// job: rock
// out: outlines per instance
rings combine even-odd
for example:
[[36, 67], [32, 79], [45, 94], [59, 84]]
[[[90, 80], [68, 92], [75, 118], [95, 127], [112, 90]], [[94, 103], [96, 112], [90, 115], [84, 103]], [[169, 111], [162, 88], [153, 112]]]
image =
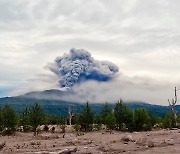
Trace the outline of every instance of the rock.
[[155, 143], [151, 140], [147, 140], [147, 138], [143, 137], [145, 138], [139, 138], [136, 142], [137, 145], [141, 146], [145, 146], [147, 148], [151, 148], [155, 146]]
[[116, 143], [118, 141], [116, 140], [112, 140], [114, 141], [110, 141], [110, 143]]
[[103, 152], [108, 152], [113, 151], [111, 147], [107, 145], [100, 145], [98, 149], [99, 150]]
[[65, 141], [67, 142], [63, 145], [66, 146], [71, 146], [75, 145], [75, 142], [73, 141]]
[[165, 140], [157, 145], [160, 147], [163, 147], [170, 146], [174, 145], [173, 140], [171, 140], [167, 139], [165, 142]]
[[150, 136], [149, 132], [148, 134], [147, 132], [147, 136]]
[[159, 145], [160, 147], [164, 147], [168, 146], [168, 143], [165, 141], [161, 142]]
[[149, 148], [147, 144], [145, 147], [145, 149], [148, 149]]
[[121, 141], [128, 142], [134, 142], [134, 141], [131, 135], [125, 135], [127, 136], [123, 136], [121, 139]]
[[168, 143], [168, 145], [174, 145], [174, 143]]
[[96, 145], [90, 145], [90, 147], [96, 147]]
[[171, 130], [178, 130], [178, 128], [171, 128]]
[[150, 141], [147, 142], [147, 146], [151, 148], [155, 146], [155, 143], [154, 142], [150, 140]]
[[146, 145], [147, 139], [145, 138], [141, 138], [137, 140], [136, 143], [137, 145], [144, 146]]
[[140, 148], [140, 146], [135, 147], [138, 148]]

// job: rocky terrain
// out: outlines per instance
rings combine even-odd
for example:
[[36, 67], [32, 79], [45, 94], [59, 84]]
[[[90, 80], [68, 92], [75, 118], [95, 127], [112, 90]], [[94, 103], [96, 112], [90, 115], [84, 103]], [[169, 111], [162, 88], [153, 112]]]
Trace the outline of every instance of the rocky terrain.
[[32, 133], [28, 133], [18, 132], [12, 136], [0, 136], [0, 142], [5, 144], [3, 148], [1, 149], [0, 153], [4, 154], [7, 153], [17, 153], [38, 154], [57, 154], [61, 153], [66, 154], [70, 153], [85, 154], [99, 154], [103, 153], [112, 154], [116, 154], [120, 153], [127, 154], [157, 154], [161, 153], [166, 154], [175, 153], [179, 154], [180, 148], [180, 130], [159, 130], [147, 132], [135, 132], [131, 133], [117, 132], [115, 131], [111, 134], [103, 130], [104, 131], [90, 132], [79, 136], [74, 132], [67, 132], [64, 138], [62, 133], [58, 132], [52, 133], [48, 132], [48, 133], [43, 132], [36, 137], [34, 137]]

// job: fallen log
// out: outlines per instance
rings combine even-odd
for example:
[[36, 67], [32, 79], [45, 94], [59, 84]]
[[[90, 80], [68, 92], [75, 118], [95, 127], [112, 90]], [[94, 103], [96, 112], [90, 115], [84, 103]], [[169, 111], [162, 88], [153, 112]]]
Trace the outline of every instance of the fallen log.
[[72, 148], [74, 149], [64, 149], [58, 152], [58, 154], [71, 154], [72, 152], [76, 152], [77, 150], [77, 148]]
[[[45, 151], [33, 152], [33, 154], [71, 154], [72, 152], [76, 152], [77, 150], [77, 148], [73, 148], [69, 149], [64, 149], [60, 151], [54, 152]], [[31, 154], [30, 152], [29, 154]]]

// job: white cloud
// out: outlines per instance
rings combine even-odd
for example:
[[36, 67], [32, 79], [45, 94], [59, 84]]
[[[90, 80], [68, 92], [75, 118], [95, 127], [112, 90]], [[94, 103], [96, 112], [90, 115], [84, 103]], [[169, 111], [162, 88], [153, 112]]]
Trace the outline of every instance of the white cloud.
[[[36, 78], [37, 74], [49, 73], [43, 68], [48, 62], [52, 62], [54, 58], [68, 51], [72, 48], [83, 48], [91, 52], [96, 59], [103, 60], [109, 60], [119, 65], [121, 71], [127, 76], [133, 79], [134, 76], [140, 76], [143, 83], [144, 77], [152, 78], [153, 82], [157, 82], [163, 80], [163, 84], [173, 85], [178, 84], [180, 77], [179, 69], [180, 65], [179, 60], [180, 56], [179, 52], [180, 30], [179, 31], [180, 21], [179, 7], [180, 2], [177, 0], [172, 1], [166, 0], [153, 0], [149, 1], [139, 0], [116, 0], [112, 1], [106, 0], [94, 0], [90, 1], [78, 0], [69, 1], [65, 0], [33, 0], [29, 1], [25, 0], [0, 0], [0, 71], [1, 69], [0, 83], [16, 83], [18, 91], [22, 86], [27, 87], [25, 83], [31, 79]], [[151, 96], [154, 90], [149, 91], [145, 90], [136, 92], [143, 93], [143, 98], [152, 98], [152, 102], [158, 102], [156, 98]], [[46, 88], [53, 87], [46, 82]], [[159, 101], [163, 101], [163, 96], [159, 96]], [[168, 95], [168, 91], [164, 90], [165, 95]], [[11, 90], [6, 90], [9, 96]], [[13, 90], [17, 88], [12, 87]]]

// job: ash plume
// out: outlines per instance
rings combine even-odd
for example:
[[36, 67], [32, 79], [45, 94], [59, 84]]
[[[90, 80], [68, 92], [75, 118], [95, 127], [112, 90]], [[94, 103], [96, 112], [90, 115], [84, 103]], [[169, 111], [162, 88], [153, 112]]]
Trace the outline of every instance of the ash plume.
[[71, 87], [75, 85], [75, 84], [79, 84], [88, 80], [92, 80], [100, 82], [106, 82], [112, 80], [115, 76], [115, 75], [119, 70], [119, 68], [114, 64], [110, 62], [106, 61], [99, 61], [94, 59], [89, 52], [83, 49], [74, 49], [74, 48], [70, 50], [69, 54], [65, 54], [62, 56], [56, 58], [54, 63], [48, 66], [48, 67], [51, 71], [57, 75], [59, 82], [60, 87]]

